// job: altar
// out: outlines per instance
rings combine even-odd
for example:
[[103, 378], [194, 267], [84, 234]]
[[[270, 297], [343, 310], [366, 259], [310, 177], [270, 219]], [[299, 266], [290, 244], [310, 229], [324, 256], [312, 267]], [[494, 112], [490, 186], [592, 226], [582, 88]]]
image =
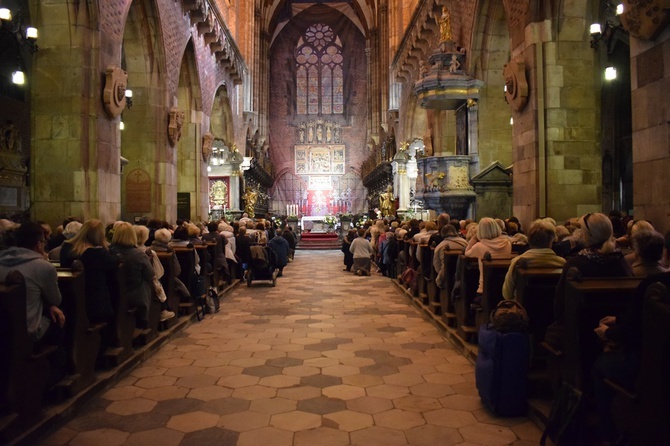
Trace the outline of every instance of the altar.
[[330, 230], [328, 226], [324, 220], [324, 216], [303, 216], [301, 219], [300, 227], [302, 231], [310, 231], [310, 233], [326, 233]]

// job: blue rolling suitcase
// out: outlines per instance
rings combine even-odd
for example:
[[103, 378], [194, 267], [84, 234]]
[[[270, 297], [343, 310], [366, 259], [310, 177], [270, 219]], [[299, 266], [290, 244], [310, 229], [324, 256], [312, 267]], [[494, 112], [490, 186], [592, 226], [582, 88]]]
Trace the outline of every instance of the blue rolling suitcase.
[[500, 333], [489, 324], [480, 326], [478, 342], [479, 348], [475, 371], [476, 385], [481, 399], [485, 406], [499, 416], [522, 416], [527, 414], [527, 403], [526, 384], [530, 350], [528, 335], [520, 333]]

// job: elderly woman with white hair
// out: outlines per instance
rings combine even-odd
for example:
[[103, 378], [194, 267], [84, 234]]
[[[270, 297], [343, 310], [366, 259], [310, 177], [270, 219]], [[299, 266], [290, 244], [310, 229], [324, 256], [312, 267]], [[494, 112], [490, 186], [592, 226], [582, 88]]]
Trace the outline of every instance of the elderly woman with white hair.
[[508, 236], [503, 236], [500, 226], [491, 218], [486, 217], [481, 219], [477, 228], [476, 236], [472, 237], [469, 241], [464, 254], [467, 257], [473, 257], [478, 258], [479, 270], [479, 282], [477, 294], [483, 294], [483, 288], [482, 259], [486, 253], [490, 253], [493, 258], [505, 258], [511, 255], [512, 246]]
[[[77, 221], [73, 221], [68, 223], [63, 231], [63, 235], [65, 238], [65, 240], [70, 240], [78, 233], [83, 224]], [[60, 261], [60, 252], [63, 246], [62, 244], [48, 252], [48, 259], [51, 261]]]
[[136, 247], [141, 251], [145, 252], [149, 258], [152, 267], [154, 271], [154, 276], [152, 280], [153, 288], [156, 296], [161, 303], [161, 307], [160, 322], [174, 317], [175, 313], [169, 309], [166, 293], [160, 281], [165, 273], [164, 268], [156, 253], [151, 248], [145, 246], [150, 234], [150, 231], [148, 227], [143, 225], [134, 225], [133, 228], [136, 234], [137, 239], [137, 243]]
[[582, 248], [575, 256], [568, 258], [564, 267], [562, 275], [558, 283], [554, 303], [555, 317], [556, 321], [562, 321], [564, 316], [565, 288], [565, 283], [567, 279], [567, 273], [570, 268], [577, 268], [583, 277], [611, 277], [632, 276], [632, 268], [625, 259], [623, 253], [616, 247], [613, 235], [612, 223], [606, 215], [601, 213], [588, 213], [580, 218], [581, 229], [579, 235]]

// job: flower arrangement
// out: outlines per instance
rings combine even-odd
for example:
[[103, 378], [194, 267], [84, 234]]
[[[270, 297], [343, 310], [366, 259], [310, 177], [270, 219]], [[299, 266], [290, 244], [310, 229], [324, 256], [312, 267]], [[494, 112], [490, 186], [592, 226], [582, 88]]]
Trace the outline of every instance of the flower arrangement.
[[368, 219], [367, 215], [363, 215], [356, 221], [355, 225], [357, 228], [361, 228], [364, 227], [369, 219]]
[[332, 215], [327, 215], [325, 216], [324, 216], [323, 220], [325, 224], [332, 228], [333, 227], [338, 223], [338, 218]]
[[338, 215], [340, 219], [341, 220], [352, 220], [354, 216], [353, 215], [352, 213], [339, 213]]

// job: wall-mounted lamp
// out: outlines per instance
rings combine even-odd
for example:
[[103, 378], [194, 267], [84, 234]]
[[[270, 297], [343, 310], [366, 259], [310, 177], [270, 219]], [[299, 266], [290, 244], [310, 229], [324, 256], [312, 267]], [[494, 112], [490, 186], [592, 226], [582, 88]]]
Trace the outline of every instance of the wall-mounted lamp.
[[19, 10], [13, 15], [11, 10], [7, 8], [0, 8], [0, 38], [4, 45], [7, 45], [7, 40], [11, 39], [14, 43], [16, 50], [16, 56], [18, 60], [18, 69], [12, 73], [12, 83], [16, 85], [24, 85], [26, 82], [26, 75], [23, 69], [25, 65], [23, 62], [21, 49], [25, 47], [33, 54], [39, 49], [36, 43], [38, 35], [37, 29], [33, 27], [27, 26], [23, 23], [23, 16]]
[[605, 79], [609, 81], [615, 80], [617, 77], [617, 71], [615, 67], [610, 66], [605, 69], [604, 76], [605, 74]]
[[12, 83], [16, 84], [17, 85], [24, 85], [25, 83], [25, 75], [21, 68], [18, 68], [17, 70], [12, 73]]
[[23, 22], [23, 16], [20, 10], [14, 14], [7, 8], [0, 8], [0, 20], [1, 24], [0, 29], [0, 33], [6, 36], [12, 36], [19, 46], [27, 46], [32, 54], [39, 50], [36, 42], [38, 35], [38, 31], [35, 27], [26, 26]]
[[126, 104], [126, 108], [129, 109], [132, 107], [133, 103], [132, 99], [133, 95], [133, 91], [129, 89], [126, 89], [125, 92]]
[[605, 43], [606, 47], [610, 52], [610, 43], [617, 30], [623, 30], [619, 17], [624, 11], [624, 7], [623, 3], [615, 5], [610, 1], [607, 1], [605, 6], [604, 17], [604, 24], [598, 23], [594, 23], [589, 26], [589, 33], [591, 38], [590, 45], [594, 50], [598, 49], [601, 43]]

